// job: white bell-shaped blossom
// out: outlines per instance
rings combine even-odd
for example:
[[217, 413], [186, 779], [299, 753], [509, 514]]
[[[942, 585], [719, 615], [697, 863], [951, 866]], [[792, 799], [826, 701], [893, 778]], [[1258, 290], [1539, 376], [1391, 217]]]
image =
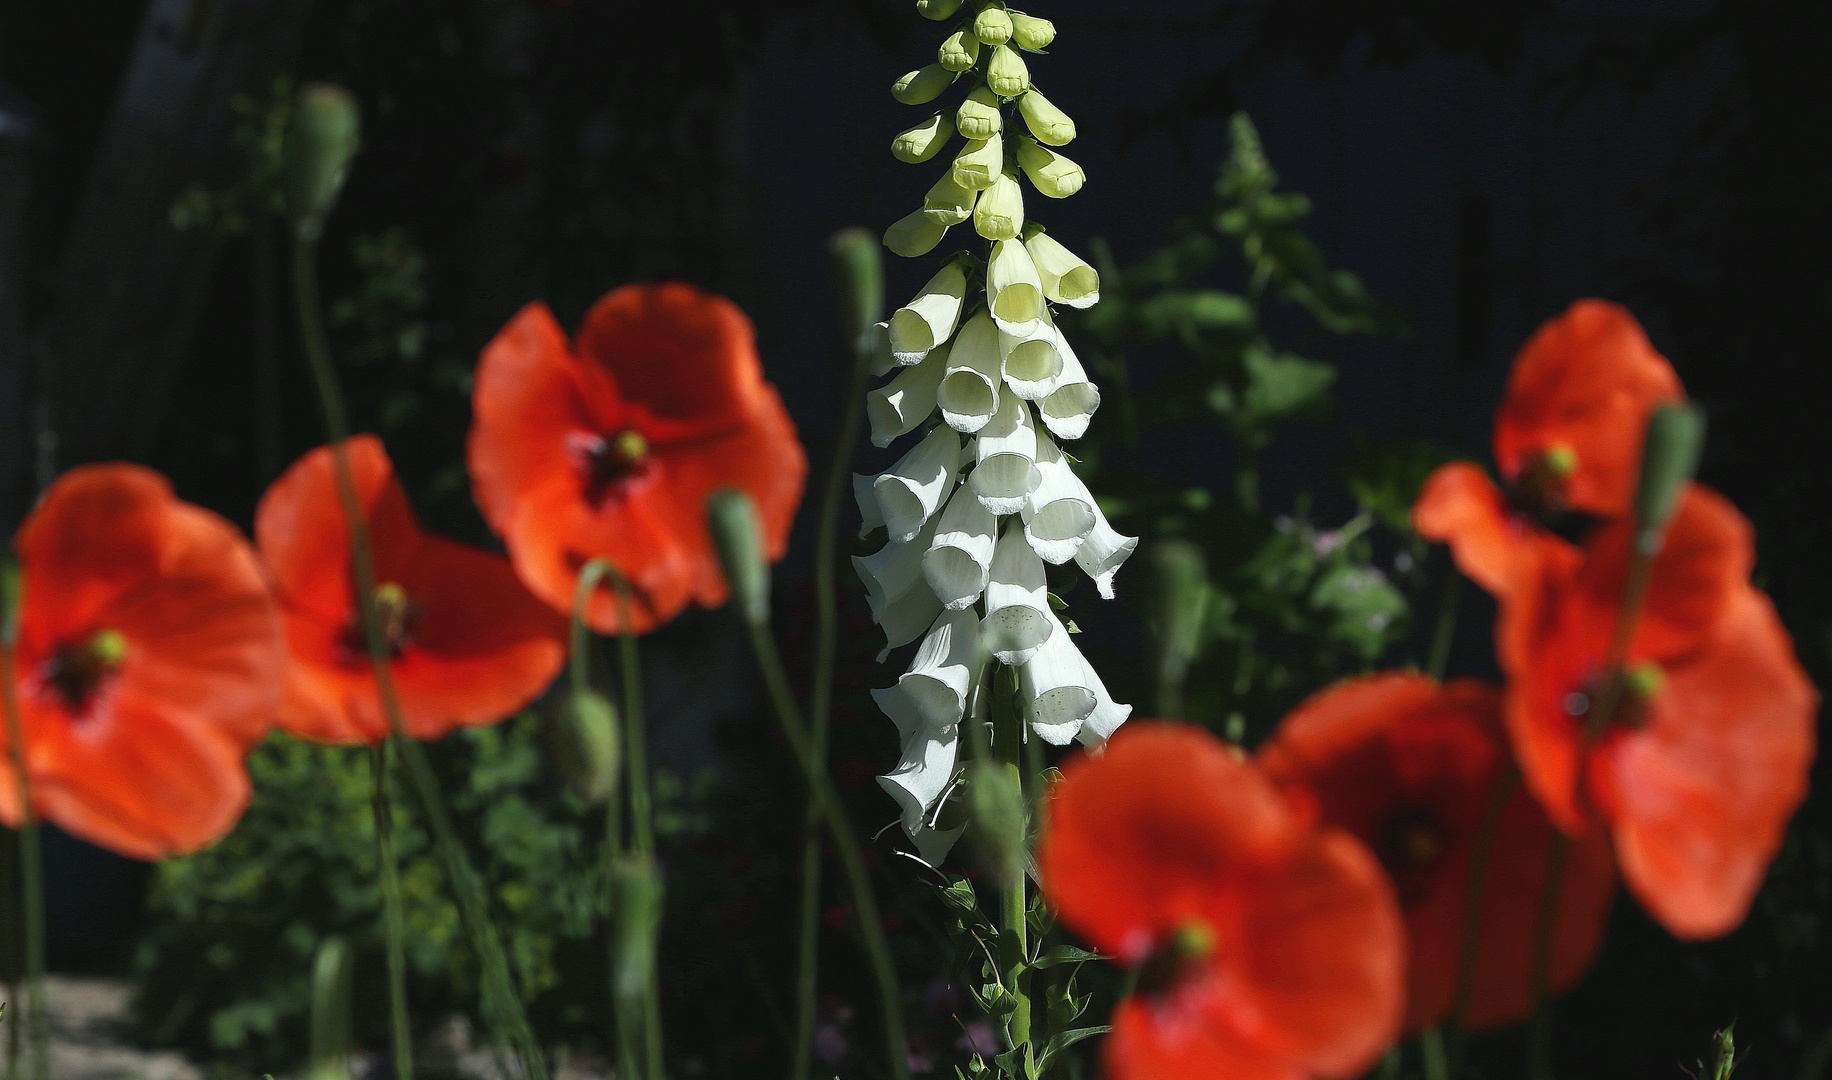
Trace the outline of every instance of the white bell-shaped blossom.
[[1074, 555], [1075, 561], [1093, 580], [1102, 598], [1111, 599], [1114, 594], [1112, 580], [1115, 573], [1137, 547], [1139, 538], [1124, 536], [1112, 527], [1096, 502], [1094, 506], [1094, 525]]
[[1099, 301], [1099, 277], [1094, 268], [1046, 233], [1040, 232], [1024, 242], [1040, 276], [1044, 295], [1052, 301], [1077, 308], [1087, 308]]
[[1059, 333], [1046, 315], [1028, 335], [1017, 336], [1001, 331], [999, 341], [1003, 354], [1005, 383], [1014, 395], [1029, 401], [1040, 401], [1054, 391], [1060, 382], [1063, 366]]
[[987, 312], [977, 311], [960, 329], [952, 345], [942, 381], [937, 390], [937, 402], [947, 425], [957, 431], [971, 434], [986, 426], [998, 410], [1002, 372], [1002, 360], [996, 328]]
[[873, 484], [881, 516], [892, 539], [906, 541], [914, 537], [952, 489], [954, 478], [961, 464], [960, 438], [948, 427], [939, 425], [889, 469], [875, 478]]
[[866, 537], [875, 529], [885, 527], [875, 490], [875, 476], [855, 473], [852, 477], [852, 489], [861, 517], [861, 524], [858, 536], [862, 539]]
[[1105, 740], [1130, 715], [1131, 707], [1114, 702], [1100, 678], [1083, 656], [1056, 614], [1046, 608], [1045, 613], [1053, 632], [1019, 670], [1020, 686], [1032, 730], [1052, 745], [1063, 745], [1078, 736], [1090, 744]]
[[987, 613], [982, 624], [982, 632], [993, 656], [1007, 665], [1024, 664], [1053, 634], [1043, 563], [1029, 545], [1018, 522], [1010, 518], [999, 540], [985, 593]]
[[988, 510], [967, 483], [956, 488], [940, 518], [932, 541], [922, 558], [922, 573], [928, 586], [946, 610], [961, 610], [978, 600], [986, 586], [997, 540], [998, 518]]
[[889, 343], [889, 328], [888, 319], [873, 324], [868, 330], [867, 353], [869, 357], [868, 366], [871, 374], [875, 377], [884, 375], [898, 365], [892, 354]]
[[891, 650], [912, 641], [931, 624], [942, 608], [922, 576], [922, 557], [932, 542], [938, 520], [932, 519], [909, 541], [890, 540], [874, 555], [853, 557], [853, 565], [867, 591], [867, 599], [874, 621], [886, 632], [887, 642], [879, 654], [880, 661]]
[[954, 259], [937, 272], [908, 304], [894, 312], [889, 321], [889, 341], [893, 356], [901, 364], [915, 364], [947, 340], [952, 335], [960, 317], [966, 292], [966, 275], [959, 261]]
[[962, 223], [970, 217], [978, 196], [978, 190], [964, 187], [955, 181], [953, 171], [943, 173], [925, 195], [922, 213], [931, 222], [944, 227]]
[[913, 430], [935, 411], [936, 392], [946, 367], [948, 347], [944, 344], [932, 350], [917, 364], [903, 368], [891, 382], [867, 393], [866, 412], [870, 424], [871, 440], [876, 447], [886, 447], [897, 438]]
[[1048, 318], [1041, 279], [1028, 249], [1021, 240], [1007, 239], [995, 242], [986, 272], [987, 299], [991, 316], [1002, 332], [1021, 338], [1036, 332]]
[[[996, 130], [983, 138], [970, 140], [964, 149], [952, 160], [952, 177], [961, 187], [976, 191], [988, 188], [1002, 175], [1004, 161], [1002, 139]], [[961, 120], [957, 115], [957, 126]]]
[[913, 258], [925, 255], [938, 244], [947, 230], [946, 226], [931, 220], [919, 209], [907, 215], [891, 225], [884, 234], [883, 243], [894, 252], [905, 257]]
[[1045, 434], [1038, 439], [1036, 466], [1041, 480], [1020, 512], [1026, 539], [1040, 558], [1053, 565], [1061, 565], [1074, 557], [1096, 524], [1098, 508], [1090, 493], [1050, 438]]
[[1055, 340], [1061, 368], [1048, 393], [1039, 401], [1038, 414], [1046, 428], [1058, 438], [1076, 440], [1084, 434], [1101, 400], [1099, 391], [1088, 378], [1081, 363], [1064, 335], [1058, 329]]
[[1037, 438], [1029, 406], [1014, 395], [1006, 394], [1001, 397], [998, 413], [981, 430], [974, 442], [975, 467], [968, 478], [968, 484], [987, 510], [1000, 515], [1019, 513], [1041, 480], [1036, 466]]
[[943, 612], [937, 616], [917, 651], [910, 668], [899, 680], [899, 686], [912, 702], [925, 723], [935, 727], [958, 722], [964, 710], [969, 692], [978, 678], [983, 658], [979, 645], [980, 619], [971, 609]]

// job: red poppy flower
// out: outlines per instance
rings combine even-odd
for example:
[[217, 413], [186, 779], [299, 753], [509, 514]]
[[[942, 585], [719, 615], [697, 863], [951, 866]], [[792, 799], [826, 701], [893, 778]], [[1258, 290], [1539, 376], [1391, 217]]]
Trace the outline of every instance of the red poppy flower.
[[1494, 454], [1501, 475], [1524, 503], [1540, 511], [1576, 510], [1603, 518], [1626, 514], [1634, 493], [1642, 436], [1648, 418], [1659, 405], [1683, 400], [1684, 390], [1665, 358], [1653, 349], [1635, 318], [1619, 304], [1585, 298], [1539, 328], [1517, 356], [1494, 428]]
[[[1448, 1017], [1457, 995], [1472, 856], [1481, 842], [1489, 844], [1467, 1025], [1480, 1030], [1529, 1017], [1537, 929], [1554, 829], [1535, 799], [1511, 777], [1500, 689], [1465, 679], [1443, 685], [1413, 673], [1391, 672], [1350, 680], [1315, 695], [1289, 714], [1258, 754], [1264, 767], [1298, 804], [1368, 844], [1393, 880], [1408, 933], [1407, 1033], [1425, 1030]], [[1598, 951], [1615, 882], [1608, 838], [1595, 831], [1575, 843], [1562, 878], [1549, 975], [1551, 989], [1562, 990], [1580, 979]], [[1481, 837], [1497, 792], [1507, 792], [1485, 842]]]
[[[1599, 821], [1610, 830], [1625, 883], [1649, 912], [1678, 937], [1697, 939], [1721, 935], [1740, 923], [1804, 791], [1813, 751], [1817, 698], [1767, 597], [1748, 584], [1752, 544], [1750, 526], [1724, 498], [1697, 485], [1690, 485], [1652, 567], [1645, 608], [1636, 624], [1622, 671], [1606, 671], [1631, 559], [1632, 525], [1624, 520], [1595, 530], [1581, 548], [1559, 542], [1541, 543], [1537, 583], [1504, 600], [1497, 637], [1502, 662], [1510, 677], [1506, 721], [1524, 776], [1556, 822], [1574, 834]], [[1619, 705], [1608, 718], [1590, 716], [1613, 679]]]
[[[518, 710], [547, 686], [564, 660], [566, 620], [530, 594], [505, 558], [422, 532], [379, 439], [360, 434], [344, 444], [373, 554], [378, 602], [392, 653], [390, 669], [407, 734], [417, 739], [436, 739], [455, 727], [491, 724]], [[389, 734], [356, 606], [350, 546], [329, 446], [305, 454], [265, 492], [256, 514], [256, 540], [275, 577], [291, 659], [278, 724], [296, 735], [327, 742], [376, 742]]]
[[[552, 607], [567, 612], [578, 572], [592, 557], [605, 557], [632, 583], [632, 629], [643, 633], [676, 616], [690, 600], [713, 607], [726, 599], [726, 586], [705, 523], [705, 498], [717, 488], [741, 487], [756, 503], [771, 558], [780, 557], [801, 492], [807, 463], [777, 391], [763, 380], [748, 319], [730, 301], [683, 284], [621, 286], [590, 309], [575, 342], [569, 344], [549, 310], [537, 302], [520, 311], [486, 348], [477, 371], [468, 455], [475, 496], [528, 586]], [[601, 633], [618, 631], [615, 598], [608, 588], [593, 599], [588, 620]]]
[[1315, 827], [1292, 808], [1262, 772], [1207, 732], [1188, 726], [1133, 719], [1099, 752], [1071, 760], [1047, 802], [1038, 862], [1042, 887], [1063, 921], [1097, 948], [1139, 969], [1139, 989], [1117, 1006], [1103, 1056], [1114, 1080], [1280, 1080], [1356, 1074], [1379, 1054], [1397, 1030], [1402, 1004], [1403, 944], [1392, 890], [1368, 850], [1341, 829]]
[[[176, 499], [164, 477], [136, 465], [108, 464], [74, 468], [51, 485], [14, 540], [24, 579], [14, 669], [26, 763], [36, 810], [67, 831], [133, 858], [154, 859], [195, 850], [227, 833], [242, 812], [251, 791], [243, 762], [247, 750], [262, 737], [279, 691], [283, 654], [277, 611], [257, 558], [235, 528], [215, 514]], [[9, 750], [0, 760], [0, 817], [14, 824], [19, 812]]]

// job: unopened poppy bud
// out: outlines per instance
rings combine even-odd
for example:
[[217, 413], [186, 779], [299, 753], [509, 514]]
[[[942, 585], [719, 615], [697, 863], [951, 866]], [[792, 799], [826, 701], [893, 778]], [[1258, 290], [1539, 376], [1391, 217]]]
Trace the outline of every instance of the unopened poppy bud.
[[896, 159], [908, 163], [920, 163], [934, 157], [955, 134], [955, 121], [945, 110], [900, 133], [893, 142], [892, 151]]
[[1015, 44], [1027, 50], [1041, 50], [1050, 45], [1057, 33], [1052, 21], [1012, 11], [1009, 15], [1012, 26], [1012, 39]]
[[301, 88], [296, 98], [283, 145], [287, 207], [298, 238], [314, 242], [322, 232], [323, 225], [338, 200], [350, 164], [360, 145], [360, 111], [355, 97], [343, 87], [322, 83], [313, 83]]
[[748, 494], [737, 488], [725, 488], [715, 492], [708, 498], [706, 510], [708, 525], [730, 592], [747, 622], [758, 626], [769, 618], [769, 573], [762, 546], [760, 526], [755, 506]]
[[1038, 141], [1051, 146], [1065, 145], [1076, 137], [1075, 123], [1064, 113], [1033, 88], [1018, 99], [1018, 110], [1028, 129]]
[[970, 216], [978, 194], [976, 190], [961, 186], [955, 179], [952, 168], [938, 179], [925, 196], [922, 213], [930, 221], [943, 227], [961, 223]]
[[1002, 117], [999, 99], [986, 87], [982, 85], [971, 91], [957, 108], [955, 116], [956, 126], [964, 138], [971, 140], [986, 140], [1002, 130]]
[[981, 42], [988, 45], [1002, 45], [1013, 36], [1013, 21], [1003, 5], [995, 2], [979, 12], [973, 23], [973, 35]]
[[1022, 192], [1014, 176], [1006, 171], [982, 195], [975, 206], [973, 218], [976, 232], [984, 238], [992, 240], [1007, 240], [1016, 237], [1023, 224], [1024, 216]]
[[622, 857], [613, 862], [611, 872], [612, 903], [614, 911], [613, 926], [615, 941], [613, 991], [618, 998], [626, 1001], [639, 1000], [654, 977], [657, 939], [663, 912], [664, 888], [660, 873], [651, 857], [644, 855]]
[[941, 21], [952, 17], [961, 8], [963, 0], [917, 0], [916, 6], [919, 13], [924, 17], [934, 21]]
[[955, 32], [945, 39], [938, 52], [938, 62], [949, 71], [958, 72], [970, 69], [978, 61], [981, 45], [979, 39], [963, 29]]
[[1028, 68], [1020, 53], [1005, 45], [997, 45], [987, 66], [986, 77], [987, 84], [994, 93], [1004, 98], [1012, 98], [1024, 94], [1030, 87]]
[[1003, 170], [1003, 154], [1002, 141], [996, 132], [986, 139], [969, 142], [966, 148], [954, 159], [952, 173], [954, 181], [962, 187], [975, 190], [988, 189]]
[[1020, 782], [1014, 767], [1005, 763], [977, 762], [972, 765], [968, 785], [969, 807], [974, 835], [986, 868], [1004, 889], [1014, 888], [1023, 878], [1025, 852], [1026, 811]]
[[1697, 467], [1705, 432], [1705, 416], [1695, 405], [1662, 405], [1649, 419], [1644, 442], [1635, 507], [1637, 552], [1650, 556], [1658, 552], [1684, 486], [1690, 481]]
[[1019, 138], [1016, 150], [1016, 156], [1021, 167], [1038, 191], [1048, 197], [1063, 198], [1078, 192], [1084, 184], [1085, 176], [1081, 167], [1065, 156], [1030, 140]]
[[1098, 302], [1100, 285], [1098, 273], [1094, 268], [1044, 232], [1038, 232], [1026, 241], [1026, 246], [1038, 270], [1045, 297], [1052, 301], [1076, 308], [1086, 308]]
[[353, 983], [353, 956], [347, 943], [340, 935], [330, 934], [321, 940], [315, 953], [311, 985], [310, 1056], [305, 1075], [310, 1080], [330, 1080], [349, 1076], [351, 1041], [351, 1002]]
[[1190, 665], [1200, 648], [1209, 592], [1205, 558], [1201, 548], [1188, 540], [1173, 538], [1158, 542], [1151, 550], [1154, 636], [1158, 652], [1159, 708], [1161, 715], [1175, 716], [1180, 712], [1181, 688]]
[[888, 228], [883, 237], [883, 244], [899, 256], [914, 258], [927, 254], [939, 243], [948, 226], [932, 221], [924, 210], [918, 210], [900, 219]]
[[884, 299], [882, 258], [878, 245], [866, 231], [857, 227], [839, 230], [828, 243], [829, 271], [843, 338], [855, 354], [869, 347], [869, 331], [880, 317]]
[[893, 84], [892, 93], [896, 100], [906, 105], [919, 105], [928, 103], [941, 94], [953, 80], [955, 74], [939, 64], [931, 64], [906, 74]]
[[592, 689], [566, 695], [557, 711], [549, 731], [549, 750], [563, 781], [576, 797], [590, 805], [601, 804], [615, 792], [621, 761], [621, 746], [618, 720], [613, 704], [602, 694]]

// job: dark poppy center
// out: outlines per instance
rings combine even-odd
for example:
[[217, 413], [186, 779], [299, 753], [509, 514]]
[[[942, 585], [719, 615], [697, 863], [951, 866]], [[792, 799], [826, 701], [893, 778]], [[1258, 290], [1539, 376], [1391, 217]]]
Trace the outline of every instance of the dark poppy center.
[[1409, 806], [1395, 811], [1382, 822], [1374, 844], [1377, 856], [1393, 881], [1403, 907], [1410, 907], [1425, 898], [1435, 874], [1448, 855], [1451, 844], [1451, 834], [1442, 817], [1429, 807]]
[[71, 713], [80, 714], [86, 710], [96, 694], [119, 669], [126, 653], [127, 643], [124, 635], [114, 629], [101, 629], [82, 641], [61, 646], [41, 668], [41, 678]]
[[[374, 602], [390, 660], [399, 658], [412, 639], [417, 607], [405, 588], [395, 582], [387, 582], [375, 587]], [[347, 662], [353, 665], [368, 663], [368, 650], [360, 612], [352, 612], [345, 626], [340, 643]]]
[[1576, 452], [1562, 443], [1523, 456], [1521, 471], [1508, 490], [1509, 501], [1513, 509], [1548, 526], [1559, 520], [1569, 509], [1567, 483], [1578, 464]]
[[619, 495], [653, 466], [648, 439], [635, 429], [625, 429], [607, 437], [593, 437], [584, 441], [580, 453], [586, 499], [595, 509], [608, 499]]
[[[1617, 726], [1632, 730], [1643, 728], [1649, 723], [1651, 703], [1664, 684], [1664, 675], [1657, 663], [1643, 662], [1609, 673], [1598, 673], [1566, 693], [1560, 704], [1565, 714], [1586, 728], [1596, 725]], [[1600, 715], [1603, 708], [1609, 708], [1608, 716]]]
[[1192, 919], [1161, 938], [1139, 966], [1137, 974], [1137, 991], [1146, 995], [1162, 995], [1187, 982], [1196, 970], [1213, 955], [1216, 945], [1214, 931], [1207, 923]]

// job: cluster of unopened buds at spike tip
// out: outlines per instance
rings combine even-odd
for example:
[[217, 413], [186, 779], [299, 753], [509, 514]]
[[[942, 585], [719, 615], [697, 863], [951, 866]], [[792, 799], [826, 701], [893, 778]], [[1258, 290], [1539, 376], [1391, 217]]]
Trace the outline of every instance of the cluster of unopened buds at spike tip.
[[935, 160], [959, 135], [965, 140], [917, 210], [890, 227], [883, 239], [895, 253], [916, 259], [934, 251], [950, 227], [971, 220], [987, 250], [955, 252], [909, 302], [881, 324], [879, 374], [896, 373], [866, 400], [873, 442], [881, 448], [914, 434], [914, 444], [884, 473], [854, 478], [866, 535], [883, 527], [888, 539], [878, 553], [854, 559], [886, 642], [881, 655], [920, 639], [914, 659], [896, 685], [874, 693], [903, 736], [903, 760], [881, 783], [902, 807], [905, 829], [928, 860], [939, 861], [960, 831], [942, 812], [959, 774], [962, 718], [984, 719], [994, 661], [1016, 668], [1020, 707], [1032, 733], [1053, 745], [1104, 740], [1128, 717], [1075, 645], [1047, 590], [1045, 565], [1077, 564], [1110, 599], [1114, 574], [1138, 543], [1114, 530], [1056, 442], [1082, 437], [1101, 397], [1052, 315], [1052, 304], [1086, 309], [1100, 299], [1097, 271], [1026, 218], [1019, 175], [1051, 199], [1074, 194], [1084, 182], [1081, 168], [1054, 148], [1074, 139], [1074, 123], [1032, 86], [1022, 51], [1039, 52], [1056, 36], [1049, 21], [1008, 9], [1000, 0], [918, 0], [922, 15], [951, 25], [935, 61], [898, 79], [892, 94], [905, 104], [929, 105], [959, 82], [963, 96], [895, 137], [892, 154], [910, 164]]

